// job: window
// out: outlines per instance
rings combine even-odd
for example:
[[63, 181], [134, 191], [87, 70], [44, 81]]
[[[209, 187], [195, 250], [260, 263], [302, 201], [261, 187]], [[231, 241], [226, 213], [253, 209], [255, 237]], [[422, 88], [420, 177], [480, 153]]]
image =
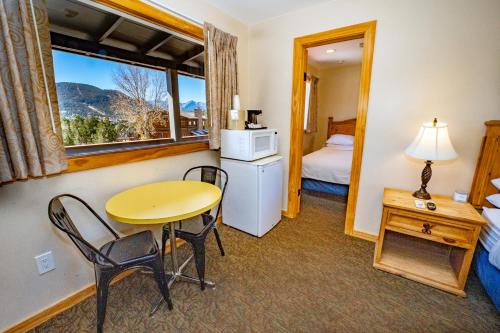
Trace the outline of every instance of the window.
[[182, 75], [178, 75], [179, 89], [180, 110], [181, 124], [181, 129], [182, 137], [188, 137], [204, 135], [208, 135], [207, 124], [207, 114], [205, 92], [205, 80], [203, 79]]
[[305, 92], [304, 111], [304, 127], [303, 125], [304, 130], [307, 130], [308, 128], [309, 108], [310, 103], [310, 99], [311, 81], [309, 77], [308, 77], [305, 84]]
[[71, 146], [120, 142], [129, 142], [154, 139], [166, 139], [171, 138], [168, 103], [169, 96], [166, 84], [166, 73], [158, 70], [142, 67], [55, 50], [53, 54], [56, 85], [64, 142], [66, 146]]
[[[169, 149], [174, 152], [199, 150], [209, 145], [201, 145], [200, 141], [207, 141], [207, 112], [205, 102], [204, 59], [203, 34], [201, 28], [189, 25], [189, 31], [180, 31], [178, 18], [165, 18], [168, 28], [156, 25], [149, 20], [120, 16], [117, 12], [95, 7], [90, 3], [61, 0], [57, 2], [47, 1], [56, 85], [64, 141], [68, 155], [74, 158], [105, 153], [115, 153], [153, 147], [160, 149], [165, 145], [196, 142], [200, 144], [184, 149], [180, 147]], [[149, 151], [150, 156], [158, 156], [162, 154]]]

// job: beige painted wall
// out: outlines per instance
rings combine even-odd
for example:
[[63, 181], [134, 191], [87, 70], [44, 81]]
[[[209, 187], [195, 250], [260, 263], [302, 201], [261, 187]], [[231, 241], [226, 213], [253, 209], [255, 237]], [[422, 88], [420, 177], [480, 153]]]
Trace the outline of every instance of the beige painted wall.
[[[53, 229], [47, 215], [47, 205], [50, 198], [60, 193], [73, 193], [87, 200], [105, 218], [104, 206], [107, 199], [118, 192], [136, 185], [162, 180], [179, 179], [189, 167], [202, 164], [215, 165], [219, 164], [218, 153], [208, 151], [178, 156], [110, 167], [11, 184], [0, 187], [0, 261], [3, 266], [0, 270], [0, 298], [1, 302], [0, 321], [0, 331], [72, 294], [94, 282], [93, 267], [89, 265], [69, 240]], [[176, 10], [197, 19], [210, 21], [222, 29], [238, 36], [238, 52], [241, 104], [246, 108], [248, 97], [247, 63], [248, 55], [248, 27], [209, 5], [195, 0], [173, 1], [161, 0]], [[50, 249], [54, 253], [56, 269], [43, 275], [38, 275], [33, 257]], [[104, 232], [86, 224], [82, 231], [95, 240], [100, 239]], [[112, 223], [119, 230], [131, 229], [124, 225]]]
[[[451, 139], [459, 155], [458, 160], [444, 165], [435, 164], [429, 187], [431, 193], [450, 194], [457, 188], [470, 189], [484, 127], [483, 122], [489, 119], [500, 119], [500, 39], [488, 37], [500, 30], [500, 2], [496, 0], [467, 1], [463, 0], [422, 1], [402, 0], [375, 1], [371, 0], [339, 0], [319, 4], [265, 21], [252, 27], [250, 34], [250, 64], [251, 100], [264, 110], [264, 120], [279, 131], [279, 153], [285, 157], [285, 170], [288, 175], [290, 119], [293, 56], [293, 38], [300, 36], [377, 19], [375, 47], [365, 145], [354, 229], [376, 235], [379, 231], [383, 187], [393, 187], [411, 190], [417, 188], [423, 164], [405, 158], [403, 151], [416, 135], [421, 123], [429, 121], [435, 116], [448, 123]], [[287, 206], [287, 179], [285, 179], [283, 209]]]
[[328, 117], [334, 117], [335, 122], [348, 119], [356, 118], [359, 93], [360, 72], [361, 66], [359, 65], [324, 68], [319, 69], [315, 75], [320, 78], [318, 85], [319, 89], [318, 94], [318, 132], [304, 135], [304, 143], [303, 152], [306, 154], [319, 149], [325, 145], [328, 122]]

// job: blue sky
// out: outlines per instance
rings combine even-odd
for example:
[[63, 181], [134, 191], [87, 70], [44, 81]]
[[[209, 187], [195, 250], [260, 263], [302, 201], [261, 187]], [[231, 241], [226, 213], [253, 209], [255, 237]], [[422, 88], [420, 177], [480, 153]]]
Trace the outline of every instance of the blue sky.
[[[112, 79], [112, 73], [121, 66], [130, 66], [123, 64], [111, 61], [55, 50], [53, 51], [55, 78], [55, 82], [69, 82], [82, 83], [96, 86], [102, 89], [117, 89]], [[205, 102], [205, 91], [204, 80], [197, 79], [181, 75], [179, 78], [179, 98], [181, 103], [191, 100]]]

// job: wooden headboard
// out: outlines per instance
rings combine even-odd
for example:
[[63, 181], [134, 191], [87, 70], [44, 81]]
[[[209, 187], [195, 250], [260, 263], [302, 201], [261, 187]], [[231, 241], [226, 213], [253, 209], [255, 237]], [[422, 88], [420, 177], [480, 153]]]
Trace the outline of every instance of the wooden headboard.
[[342, 121], [335, 121], [334, 122], [333, 117], [329, 117], [328, 119], [327, 136], [327, 140], [331, 135], [336, 134], [340, 134], [355, 135], [356, 123], [356, 118]]
[[479, 208], [483, 206], [492, 207], [492, 206], [485, 198], [489, 195], [499, 193], [499, 192], [491, 182], [491, 179], [500, 178], [500, 120], [490, 120], [485, 123], [486, 127], [486, 133], [483, 139], [474, 177], [469, 200], [474, 207]]

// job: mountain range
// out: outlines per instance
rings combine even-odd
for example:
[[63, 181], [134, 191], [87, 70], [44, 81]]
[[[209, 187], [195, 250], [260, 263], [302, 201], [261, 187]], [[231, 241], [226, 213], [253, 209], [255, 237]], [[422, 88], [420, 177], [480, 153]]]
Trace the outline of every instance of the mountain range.
[[[90, 116], [105, 117], [114, 118], [110, 105], [113, 98], [127, 95], [117, 90], [107, 89], [102, 89], [95, 86], [86, 84], [69, 82], [57, 82], [56, 87], [60, 112], [62, 117], [70, 118], [79, 115], [83, 117]], [[203, 102], [198, 102], [191, 100], [184, 103], [180, 103], [181, 112], [193, 112], [196, 107], [206, 111], [206, 104]]]
[[183, 103], [180, 103], [180, 106], [181, 112], [192, 112], [196, 109], [198, 108], [204, 110], [206, 110], [206, 103], [202, 102], [198, 102], [191, 100]]

